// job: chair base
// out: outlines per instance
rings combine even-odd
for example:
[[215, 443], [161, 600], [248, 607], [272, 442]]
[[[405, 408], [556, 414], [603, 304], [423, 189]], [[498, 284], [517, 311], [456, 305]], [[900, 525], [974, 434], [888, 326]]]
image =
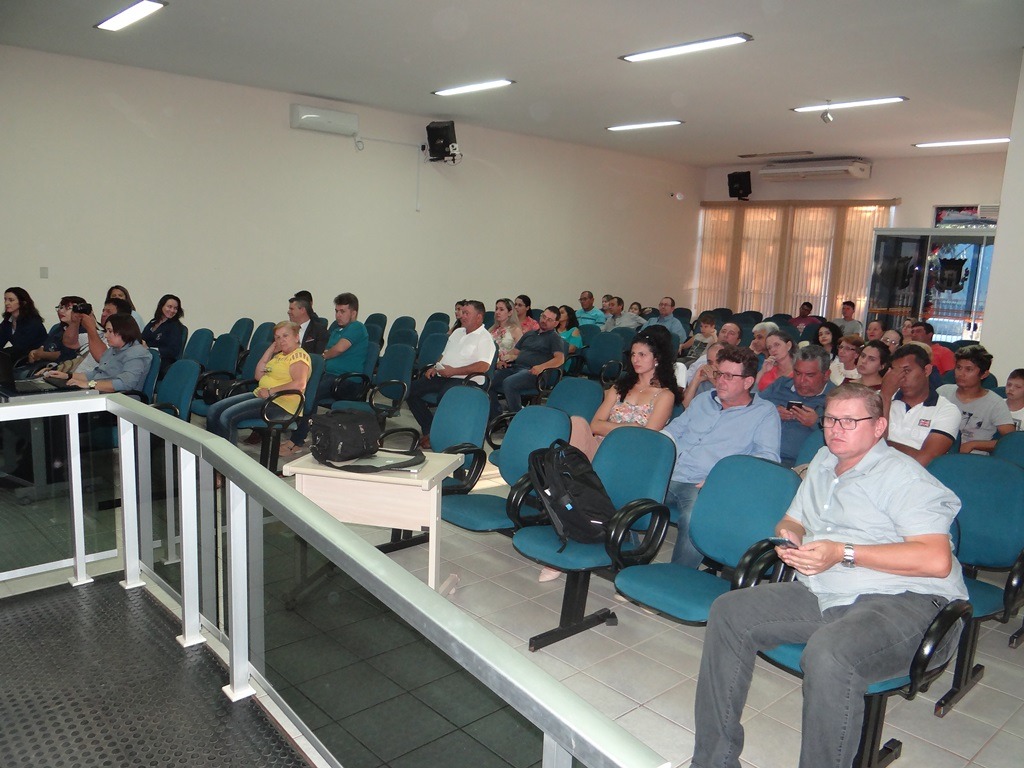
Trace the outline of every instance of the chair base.
[[1019, 648], [1023, 639], [1024, 641], [1024, 623], [1023, 621], [1021, 627], [1014, 633], [1010, 636], [1008, 644], [1010, 648]]
[[902, 742], [896, 739], [891, 739], [876, 752], [870, 755], [865, 759], [861, 756], [854, 760], [854, 768], [884, 768], [897, 760], [901, 756], [902, 748]]
[[936, 702], [934, 709], [935, 716], [942, 717], [949, 713], [960, 700], [984, 677], [985, 666], [977, 663], [963, 681], [957, 681], [955, 675], [953, 687]]
[[584, 615], [589, 589], [591, 571], [571, 571], [566, 574], [566, 584], [564, 590], [559, 626], [530, 638], [528, 648], [532, 652], [602, 624], [613, 626], [618, 624], [617, 616], [608, 608], [601, 609], [589, 615]]
[[975, 617], [965, 622], [958, 645], [952, 685], [949, 691], [940, 698], [935, 704], [934, 713], [937, 717], [942, 717], [952, 710], [956, 703], [982, 679], [984, 674], [984, 666], [980, 664], [974, 664], [980, 633], [981, 619]]

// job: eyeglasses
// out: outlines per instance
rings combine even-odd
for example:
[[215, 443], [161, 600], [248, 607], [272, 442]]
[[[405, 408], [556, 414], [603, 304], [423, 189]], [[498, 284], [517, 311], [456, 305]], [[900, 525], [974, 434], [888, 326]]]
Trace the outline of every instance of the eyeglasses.
[[892, 339], [888, 340], [882, 339], [883, 343], [884, 343], [889, 346], [897, 346], [901, 343], [899, 342], [901, 341]]
[[727, 382], [732, 380], [745, 378], [744, 374], [737, 374], [725, 372], [718, 370], [714, 370], [711, 375], [716, 379], [720, 378]]
[[858, 418], [846, 417], [838, 418], [826, 415], [821, 418], [819, 423], [821, 427], [826, 429], [831, 428], [838, 424], [842, 430], [851, 431], [857, 427], [858, 423], [863, 421], [874, 420], [876, 417], [864, 417]]

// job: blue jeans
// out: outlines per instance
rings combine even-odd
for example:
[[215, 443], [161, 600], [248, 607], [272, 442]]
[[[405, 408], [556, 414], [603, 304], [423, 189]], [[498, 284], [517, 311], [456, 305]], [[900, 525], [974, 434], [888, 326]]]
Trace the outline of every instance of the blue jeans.
[[[896, 595], [864, 594], [850, 605], [820, 611], [817, 599], [802, 582], [763, 585], [732, 591], [716, 599], [711, 609], [704, 642], [695, 706], [696, 742], [692, 765], [696, 768], [739, 768], [744, 733], [740, 721], [750, 685], [757, 651], [788, 643], [807, 643], [801, 661], [804, 672], [800, 768], [848, 768], [856, 754], [864, 711], [864, 698], [868, 685], [905, 674], [928, 625], [947, 601], [943, 598], [904, 592]], [[935, 660], [947, 660], [954, 650], [960, 632], [955, 629], [948, 634]]]
[[[210, 406], [207, 416], [207, 430], [214, 434], [225, 438], [233, 444], [237, 442], [237, 424], [248, 419], [260, 419], [266, 401], [251, 393], [244, 393], [220, 401]], [[287, 411], [275, 404], [270, 406], [269, 415], [276, 417], [287, 415]]]
[[692, 510], [699, 490], [695, 484], [672, 481], [667, 492], [666, 501], [672, 515], [677, 516], [677, 536], [671, 562], [695, 569], [699, 567], [703, 560], [703, 556], [692, 543], [689, 534], [689, 527]]
[[496, 417], [501, 411], [498, 402], [498, 394], [503, 394], [506, 400], [508, 412], [516, 413], [522, 409], [522, 398], [525, 393], [536, 393], [538, 377], [527, 368], [513, 368], [495, 369], [492, 375], [492, 381], [490, 389], [491, 407], [491, 418]]

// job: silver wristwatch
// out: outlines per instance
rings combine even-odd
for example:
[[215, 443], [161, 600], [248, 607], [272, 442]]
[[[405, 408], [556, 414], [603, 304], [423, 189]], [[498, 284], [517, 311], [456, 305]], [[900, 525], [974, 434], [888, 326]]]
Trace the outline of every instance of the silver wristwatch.
[[842, 563], [843, 567], [853, 568], [855, 564], [855, 553], [854, 546], [847, 542], [844, 546], [844, 553]]

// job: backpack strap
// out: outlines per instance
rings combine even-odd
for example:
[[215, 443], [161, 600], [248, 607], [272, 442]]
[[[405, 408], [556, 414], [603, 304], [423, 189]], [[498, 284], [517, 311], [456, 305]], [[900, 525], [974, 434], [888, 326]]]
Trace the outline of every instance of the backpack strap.
[[385, 451], [378, 450], [377, 455], [383, 452], [393, 454], [409, 456], [407, 460], [379, 467], [367, 465], [341, 465], [328, 461], [322, 462], [326, 465], [337, 470], [360, 474], [371, 474], [404, 469], [414, 467], [425, 463], [426, 459], [424, 454], [421, 450], [405, 451], [395, 451], [391, 450]]

